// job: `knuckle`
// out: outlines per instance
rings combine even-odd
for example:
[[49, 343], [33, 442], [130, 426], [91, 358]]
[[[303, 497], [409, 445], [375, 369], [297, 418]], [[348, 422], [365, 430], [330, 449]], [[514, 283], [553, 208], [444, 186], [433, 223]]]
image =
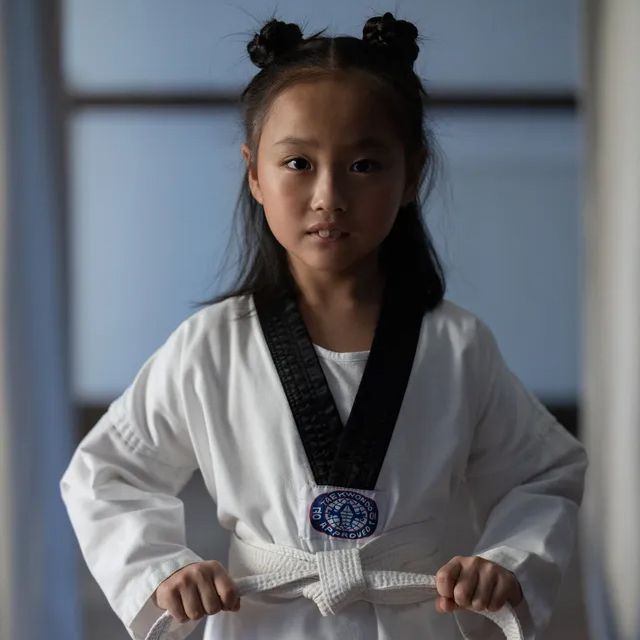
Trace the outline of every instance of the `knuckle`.
[[207, 566], [203, 563], [198, 563], [196, 566], [195, 564], [192, 572], [193, 578], [206, 578], [209, 573]]
[[170, 613], [174, 619], [181, 623], [185, 622], [188, 618], [181, 612], [176, 610], [170, 609], [169, 608]]
[[503, 593], [507, 591], [509, 587], [509, 582], [502, 573], [496, 575], [494, 591], [494, 596], [499, 596]]
[[467, 586], [459, 583], [454, 589], [454, 592], [453, 592], [455, 600], [459, 603], [463, 603], [467, 604], [469, 599], [468, 590]]
[[164, 590], [159, 596], [159, 601], [166, 603], [168, 602], [171, 603], [179, 599], [179, 591], [176, 586], [172, 586]]
[[446, 568], [442, 568], [437, 571], [436, 576], [436, 580], [439, 582], [445, 582], [451, 579], [451, 575], [449, 569]]
[[191, 579], [188, 571], [183, 571], [176, 575], [174, 580], [171, 585], [173, 591], [179, 590], [185, 587], [191, 583]]
[[222, 600], [226, 603], [231, 604], [235, 601], [237, 595], [233, 587], [230, 586], [226, 587], [218, 588], [218, 594], [221, 600]]
[[182, 606], [189, 619], [196, 620], [204, 616], [204, 611], [197, 588], [192, 586], [182, 593]]
[[167, 599], [165, 595], [165, 591], [158, 588], [154, 595], [154, 601], [157, 606], [164, 609], [167, 609]]
[[486, 574], [498, 574], [499, 570], [496, 564], [480, 559], [479, 558], [480, 562], [478, 564], [479, 571]]
[[504, 593], [505, 593], [503, 589], [498, 585], [495, 589], [492, 595], [489, 605], [496, 610], [501, 608], [504, 604], [506, 600]]
[[213, 615], [219, 612], [221, 608], [221, 605], [217, 594], [211, 582], [203, 582], [200, 586], [200, 592], [204, 613], [208, 615]]
[[184, 578], [185, 576], [189, 576], [194, 570], [196, 566], [197, 563], [192, 563], [188, 565], [187, 565], [180, 570], [180, 571], [175, 574], [177, 578], [178, 577]]
[[454, 581], [450, 580], [445, 577], [441, 580], [437, 580], [437, 591], [440, 596], [451, 597], [453, 596], [454, 585]]
[[185, 566], [184, 571], [183, 571], [185, 575], [191, 577], [191, 578], [202, 575], [206, 568], [206, 563], [202, 562], [195, 562]]
[[184, 608], [180, 600], [175, 599], [168, 605], [167, 609], [174, 618], [179, 622], [184, 622], [188, 619], [186, 616]]
[[202, 618], [205, 614], [204, 610], [198, 606], [191, 606], [187, 612], [188, 618], [192, 620], [198, 620]]

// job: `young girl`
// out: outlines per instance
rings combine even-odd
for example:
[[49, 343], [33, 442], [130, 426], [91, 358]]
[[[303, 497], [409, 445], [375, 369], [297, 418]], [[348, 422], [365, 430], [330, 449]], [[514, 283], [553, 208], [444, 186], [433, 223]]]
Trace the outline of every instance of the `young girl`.
[[[87, 565], [132, 638], [185, 639], [206, 615], [205, 640], [408, 639], [503, 638], [493, 616], [513, 638], [521, 631], [502, 614], [514, 612], [527, 640], [539, 637], [549, 620], [560, 581], [571, 555], [587, 460], [583, 449], [507, 368], [491, 331], [477, 316], [444, 298], [445, 280], [417, 201], [426, 176], [435, 176], [435, 144], [423, 127], [424, 90], [412, 67], [418, 53], [416, 27], [387, 13], [366, 21], [362, 38], [303, 36], [298, 26], [271, 19], [247, 46], [251, 59], [261, 69], [244, 91], [246, 142], [241, 148], [247, 170], [244, 186], [247, 259], [237, 287], [186, 318], [143, 366], [133, 381], [79, 445], [61, 481], [61, 492]], [[199, 467], [222, 526], [232, 532], [229, 558], [205, 560], [186, 547], [182, 501], [175, 497]]]

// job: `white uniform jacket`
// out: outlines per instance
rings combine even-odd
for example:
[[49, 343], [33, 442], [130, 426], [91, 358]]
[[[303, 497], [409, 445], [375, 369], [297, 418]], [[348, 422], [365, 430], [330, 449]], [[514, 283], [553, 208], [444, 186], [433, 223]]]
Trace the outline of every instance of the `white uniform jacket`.
[[[339, 538], [314, 529], [307, 514], [315, 497], [335, 486], [318, 486], [256, 313], [236, 320], [238, 313], [255, 310], [254, 296], [242, 294], [204, 308], [187, 317], [142, 367], [133, 381], [79, 444], [60, 482], [61, 493], [87, 566], [133, 639], [142, 640], [162, 611], [149, 598], [160, 582], [185, 565], [203, 560], [185, 545], [183, 504], [176, 496], [199, 467], [221, 525], [245, 542], [259, 541], [314, 551], [361, 545], [365, 541]], [[431, 575], [455, 555], [478, 555], [501, 564], [517, 575], [525, 600], [516, 609], [528, 640], [539, 637], [549, 620], [561, 578], [571, 557], [587, 462], [584, 449], [507, 368], [491, 330], [475, 315], [446, 299], [422, 317], [414, 357], [398, 416], [374, 488], [361, 492], [375, 500], [380, 511], [375, 535], [418, 525], [423, 552], [411, 566]], [[243, 597], [241, 610], [206, 617], [204, 640], [407, 639], [501, 638], [495, 625], [472, 612], [436, 613], [433, 600], [406, 605], [375, 604], [359, 599], [335, 615], [321, 616], [314, 602], [305, 598], [280, 599], [264, 594]], [[178, 640], [187, 637], [201, 621], [173, 622], [168, 638]], [[249, 573], [232, 557], [219, 559], [234, 578]]]

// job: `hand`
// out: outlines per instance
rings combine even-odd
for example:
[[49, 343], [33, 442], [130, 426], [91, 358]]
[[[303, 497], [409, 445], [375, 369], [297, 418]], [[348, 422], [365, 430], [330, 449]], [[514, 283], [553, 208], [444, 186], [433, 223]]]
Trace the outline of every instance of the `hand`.
[[213, 615], [222, 610], [229, 611], [238, 611], [240, 607], [240, 598], [234, 584], [222, 564], [215, 560], [192, 563], [173, 573], [158, 586], [152, 597], [156, 606], [169, 611], [174, 618], [180, 622], [185, 622], [189, 620], [198, 620], [206, 615]]
[[477, 611], [487, 610], [497, 611], [507, 602], [514, 606], [518, 605], [523, 597], [520, 585], [514, 574], [498, 564], [476, 556], [468, 557], [456, 556], [440, 568], [436, 574], [436, 584], [438, 595], [435, 604], [436, 610], [440, 613], [448, 613], [460, 608], [471, 608]]

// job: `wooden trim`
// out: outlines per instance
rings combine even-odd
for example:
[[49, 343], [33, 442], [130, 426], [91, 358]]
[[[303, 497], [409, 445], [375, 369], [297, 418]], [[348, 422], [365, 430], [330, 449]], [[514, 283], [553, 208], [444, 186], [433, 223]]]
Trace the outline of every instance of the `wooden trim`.
[[42, 18], [41, 33], [46, 42], [47, 58], [43, 62], [46, 72], [50, 99], [51, 133], [53, 140], [53, 156], [50, 163], [55, 176], [54, 185], [59, 227], [58, 236], [63, 249], [61, 253], [63, 262], [62, 269], [62, 293], [64, 297], [63, 306], [65, 333], [65, 341], [68, 352], [71, 344], [70, 335], [70, 311], [69, 295], [71, 282], [70, 277], [70, 258], [67, 177], [67, 147], [66, 124], [67, 120], [62, 61], [62, 14], [59, 0], [42, 3]]
[[94, 108], [105, 109], [140, 108], [197, 108], [201, 107], [212, 108], [240, 106], [240, 95], [223, 93], [191, 93], [169, 92], [165, 93], [85, 93], [66, 94], [66, 108], [71, 111]]
[[[114, 92], [96, 93], [68, 92], [65, 97], [66, 108], [71, 111], [94, 108], [106, 109], [145, 108], [163, 109], [170, 108], [207, 108], [236, 107], [240, 105], [240, 94], [231, 92], [177, 92], [141, 92]], [[574, 110], [578, 108], [578, 96], [571, 93], [509, 93], [435, 92], [430, 97], [429, 108], [464, 109], [473, 109]]]

